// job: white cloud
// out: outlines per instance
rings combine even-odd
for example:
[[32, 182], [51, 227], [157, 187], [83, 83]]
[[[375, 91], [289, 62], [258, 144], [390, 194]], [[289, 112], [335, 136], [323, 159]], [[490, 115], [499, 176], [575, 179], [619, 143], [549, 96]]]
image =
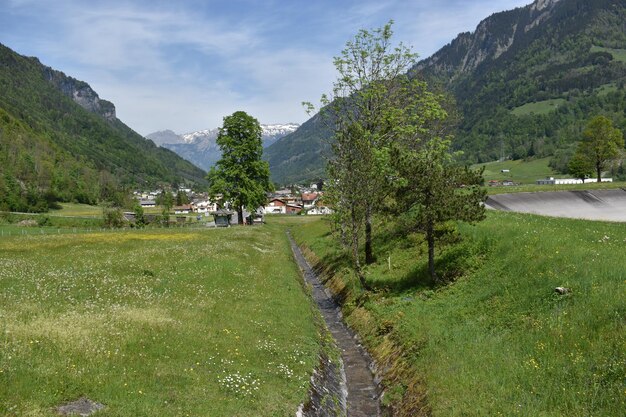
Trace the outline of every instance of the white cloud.
[[167, 128], [182, 132], [219, 126], [223, 117], [237, 110], [248, 111], [263, 123], [282, 122], [303, 122], [307, 117], [300, 105], [301, 101], [317, 102], [322, 93], [328, 93], [336, 76], [331, 59], [359, 29], [381, 26], [392, 18], [396, 21], [394, 38], [413, 46], [423, 59], [464, 30], [472, 30], [481, 19], [498, 10], [523, 5], [524, 0], [507, 0], [496, 2], [481, 0], [426, 2], [405, 2], [394, 0], [335, 2], [245, 3], [229, 8], [222, 2], [117, 1], [91, 2], [72, 0], [41, 1], [33, 0], [0, 0], [0, 39], [6, 39], [26, 53], [40, 57], [41, 61], [89, 83], [103, 98], [114, 102], [120, 119], [142, 134]]

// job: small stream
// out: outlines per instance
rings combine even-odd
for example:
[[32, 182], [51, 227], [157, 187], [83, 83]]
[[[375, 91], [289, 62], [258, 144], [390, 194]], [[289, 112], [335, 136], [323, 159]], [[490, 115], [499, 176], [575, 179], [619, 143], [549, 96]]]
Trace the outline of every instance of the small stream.
[[376, 417], [380, 415], [380, 410], [377, 387], [370, 367], [371, 359], [360, 344], [354, 333], [348, 328], [342, 320], [340, 307], [326, 289], [308, 263], [290, 234], [288, 233], [294, 257], [302, 272], [305, 280], [312, 288], [312, 297], [319, 309], [327, 327], [341, 353], [341, 362], [338, 366], [328, 359], [322, 356], [312, 379], [311, 396], [310, 403], [297, 413], [303, 417], [322, 416]]

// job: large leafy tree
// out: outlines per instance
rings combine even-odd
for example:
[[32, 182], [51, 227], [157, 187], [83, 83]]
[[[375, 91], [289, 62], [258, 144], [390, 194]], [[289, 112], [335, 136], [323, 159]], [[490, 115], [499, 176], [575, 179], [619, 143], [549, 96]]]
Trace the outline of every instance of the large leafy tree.
[[570, 169], [574, 170], [573, 174], [581, 174], [580, 170], [587, 171], [593, 169], [597, 177], [597, 182], [601, 182], [601, 173], [606, 169], [607, 164], [619, 157], [624, 148], [624, 139], [623, 134], [619, 129], [614, 127], [611, 120], [603, 116], [597, 116], [588, 123], [586, 128], [583, 132], [583, 139], [579, 144], [575, 154], [570, 163]]
[[270, 171], [268, 163], [262, 160], [262, 130], [258, 121], [253, 117], [242, 111], [238, 111], [224, 118], [223, 126], [219, 130], [217, 141], [223, 156], [209, 172], [207, 178], [209, 182], [209, 192], [213, 198], [219, 194], [237, 210], [239, 224], [243, 224], [243, 209], [255, 210], [266, 202], [266, 192], [273, 188], [269, 178]]

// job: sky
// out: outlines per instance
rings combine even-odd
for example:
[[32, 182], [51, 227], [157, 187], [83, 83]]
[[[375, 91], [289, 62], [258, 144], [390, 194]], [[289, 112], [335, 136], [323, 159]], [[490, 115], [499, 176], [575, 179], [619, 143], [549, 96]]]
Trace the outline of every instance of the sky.
[[179, 134], [222, 126], [223, 117], [241, 109], [258, 119], [260, 123], [302, 123], [309, 118], [301, 104], [303, 100], [318, 103], [322, 94], [330, 92], [337, 74], [331, 62], [360, 29], [378, 28], [393, 19], [394, 40], [409, 46], [422, 58], [427, 58], [462, 32], [473, 31], [480, 21], [493, 13], [530, 4], [532, 0], [253, 0], [102, 0], [0, 0], [0, 43], [23, 55], [37, 57], [44, 64], [90, 84], [100, 97], [115, 104], [118, 118], [142, 135], [169, 128]]

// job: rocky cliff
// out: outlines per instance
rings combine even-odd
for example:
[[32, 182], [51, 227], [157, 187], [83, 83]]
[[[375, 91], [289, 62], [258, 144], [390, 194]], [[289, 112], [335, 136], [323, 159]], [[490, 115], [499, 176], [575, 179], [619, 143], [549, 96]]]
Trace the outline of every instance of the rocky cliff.
[[44, 78], [61, 91], [65, 95], [69, 97], [75, 102], [88, 111], [99, 115], [109, 121], [116, 121], [116, 114], [114, 104], [108, 101], [100, 99], [98, 95], [87, 83], [65, 75], [63, 72], [58, 71], [46, 66], [42, 66]]
[[551, 15], [555, 7], [561, 0], [536, 0], [535, 2], [527, 6], [493, 14], [480, 22], [475, 31], [462, 33], [432, 56], [418, 63], [414, 69], [417, 73], [425, 71], [441, 75], [445, 75], [453, 79], [461, 75], [470, 73], [483, 63], [496, 60], [516, 43], [521, 41], [529, 31], [545, 22]]

